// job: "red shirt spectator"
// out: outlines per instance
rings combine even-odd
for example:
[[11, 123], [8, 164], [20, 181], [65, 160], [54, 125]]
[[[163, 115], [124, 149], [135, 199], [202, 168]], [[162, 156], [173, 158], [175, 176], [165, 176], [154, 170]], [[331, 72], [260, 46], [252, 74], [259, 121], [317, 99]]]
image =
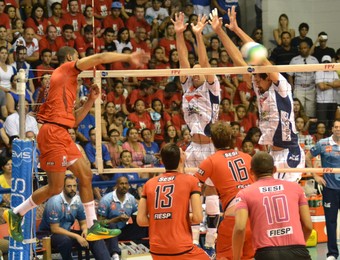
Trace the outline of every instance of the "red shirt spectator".
[[135, 8], [134, 15], [128, 18], [128, 19], [126, 22], [126, 27], [129, 29], [130, 33], [130, 37], [133, 38], [135, 37], [135, 33], [137, 29], [137, 28], [142, 27], [146, 29], [147, 34], [150, 34], [151, 30], [151, 26], [149, 25], [144, 17], [145, 13], [144, 7], [142, 6], [136, 6]]

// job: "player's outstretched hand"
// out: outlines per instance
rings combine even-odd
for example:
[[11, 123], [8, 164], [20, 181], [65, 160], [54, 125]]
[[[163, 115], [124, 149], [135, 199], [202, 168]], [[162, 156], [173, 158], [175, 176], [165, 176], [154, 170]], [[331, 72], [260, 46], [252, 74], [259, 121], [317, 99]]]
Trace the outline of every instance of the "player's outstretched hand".
[[218, 16], [218, 11], [216, 7], [215, 9], [213, 9], [209, 15], [210, 19], [209, 22], [211, 25], [212, 29], [216, 32], [218, 30], [222, 29], [222, 20], [223, 18]]
[[134, 65], [138, 68], [144, 66], [142, 65], [147, 64], [150, 59], [150, 53], [146, 53], [144, 50], [141, 50], [131, 53], [130, 59], [130, 63]]
[[90, 93], [88, 99], [89, 99], [94, 102], [99, 96], [100, 94], [100, 90], [97, 84], [93, 84], [92, 86], [91, 84], [91, 88]]
[[174, 28], [176, 33], [183, 33], [186, 29], [188, 24], [186, 23], [184, 23], [184, 13], [182, 12], [178, 12], [180, 13], [175, 13], [174, 18], [176, 19], [171, 19], [172, 23], [174, 24]]
[[225, 24], [225, 25], [229, 30], [234, 31], [238, 28], [238, 26], [236, 18], [236, 14], [237, 14], [235, 10], [235, 6], [232, 6], [231, 10], [229, 7], [228, 11], [228, 15], [230, 23], [229, 24]]

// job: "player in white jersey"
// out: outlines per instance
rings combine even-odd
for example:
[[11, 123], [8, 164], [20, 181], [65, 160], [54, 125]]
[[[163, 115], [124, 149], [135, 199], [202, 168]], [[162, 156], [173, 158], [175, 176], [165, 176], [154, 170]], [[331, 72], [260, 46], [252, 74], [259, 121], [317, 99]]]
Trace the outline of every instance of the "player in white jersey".
[[[218, 115], [220, 99], [220, 85], [218, 79], [213, 73], [209, 75], [180, 76], [180, 80], [182, 85], [183, 91], [182, 107], [185, 121], [189, 128], [192, 137], [190, 146], [186, 149], [186, 167], [198, 167], [203, 160], [216, 151], [210, 137], [210, 125], [218, 120]], [[217, 229], [217, 219], [219, 219], [219, 202], [215, 188], [205, 188], [206, 202], [206, 209], [208, 230], [205, 241], [205, 246], [213, 251]], [[178, 13], [173, 21], [176, 34], [176, 43], [178, 52], [180, 68], [190, 68], [190, 64], [188, 58], [188, 51], [185, 42], [183, 33], [187, 26], [184, 22], [184, 13]], [[202, 32], [207, 22], [207, 18], [204, 16], [198, 18], [198, 22], [192, 28], [197, 40], [198, 57], [199, 63], [194, 66], [194, 68], [210, 68], [210, 66], [203, 39]], [[193, 227], [193, 235], [194, 243], [198, 243], [199, 237], [199, 227]], [[214, 186], [212, 182], [209, 178], [208, 182], [210, 186]]]
[[[267, 145], [270, 152], [274, 159], [276, 168], [303, 168], [305, 165], [305, 155], [298, 143], [297, 132], [295, 128], [293, 107], [292, 92], [291, 86], [283, 76], [277, 72], [272, 73], [254, 74], [251, 79], [249, 75], [244, 75], [244, 80], [251, 81], [258, 99], [258, 105], [260, 116], [259, 125], [262, 135], [258, 144]], [[234, 44], [222, 28], [222, 21], [213, 13], [211, 22], [212, 27], [219, 37], [231, 58], [236, 66], [245, 66], [249, 65], [244, 60], [239, 50]], [[245, 43], [254, 41], [241, 29], [237, 26], [235, 7], [228, 11], [230, 19], [230, 24], [226, 26], [232, 31]], [[290, 181], [299, 181], [301, 177], [301, 172], [295, 173], [276, 173], [274, 177]], [[261, 65], [272, 65], [266, 58]]]

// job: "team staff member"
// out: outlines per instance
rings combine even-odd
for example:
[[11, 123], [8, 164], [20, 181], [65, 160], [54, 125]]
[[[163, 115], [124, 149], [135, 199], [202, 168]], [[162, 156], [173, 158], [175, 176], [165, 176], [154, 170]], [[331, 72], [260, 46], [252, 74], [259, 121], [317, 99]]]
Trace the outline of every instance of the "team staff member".
[[[149, 226], [150, 247], [150, 251], [154, 260], [210, 260], [209, 256], [200, 248], [193, 244], [190, 225], [201, 223], [203, 216], [200, 194], [201, 190], [199, 181], [195, 177], [183, 173], [185, 159], [185, 155], [176, 144], [169, 144], [164, 145], [161, 151], [161, 158], [166, 170], [166, 172], [146, 182], [138, 208], [137, 221], [138, 225], [143, 226]], [[189, 214], [189, 202], [192, 208], [192, 213]]]
[[66, 46], [59, 49], [57, 56], [61, 65], [54, 71], [51, 77], [49, 91], [46, 102], [40, 107], [37, 117], [39, 122], [43, 124], [39, 132], [37, 139], [40, 151], [40, 167], [46, 171], [48, 179], [48, 184], [37, 190], [25, 201], [15, 208], [4, 212], [4, 217], [7, 223], [14, 228], [10, 230], [10, 234], [16, 241], [23, 241], [21, 226], [22, 217], [30, 210], [36, 207], [52, 196], [60, 193], [62, 189], [64, 176], [67, 168], [78, 178], [80, 195], [82, 201], [85, 209], [87, 225], [89, 232], [87, 236], [87, 240], [97, 240], [112, 237], [119, 234], [118, 230], [110, 230], [103, 227], [96, 219], [95, 205], [92, 191], [92, 173], [85, 160], [68, 133], [66, 129], [76, 127], [89, 112], [100, 93], [98, 86], [93, 86], [90, 93], [87, 101], [82, 107], [75, 111], [74, 110], [78, 85], [77, 84], [77, 77], [82, 70], [90, 69], [97, 65], [120, 61], [132, 63], [139, 66], [148, 61], [149, 56], [143, 52], [135, 52], [131, 54], [120, 54], [112, 52], [92, 55], [78, 60], [77, 50]]
[[[250, 166], [251, 156], [242, 152], [237, 151], [231, 148], [233, 145], [232, 129], [228, 123], [221, 121], [219, 121], [211, 126], [211, 138], [217, 151], [202, 162], [199, 167], [198, 171], [195, 175], [200, 181], [204, 182], [207, 178], [211, 179], [219, 195], [225, 213], [223, 221], [219, 225], [216, 243], [216, 259], [232, 259], [232, 232], [235, 220], [234, 215], [235, 196], [237, 195], [238, 191], [248, 186], [253, 182], [250, 176]], [[249, 259], [253, 258], [254, 252], [251, 242], [251, 237], [250, 228], [248, 224], [248, 231], [246, 237], [246, 243], [244, 247], [242, 259]]]
[[[75, 177], [71, 175], [67, 175], [64, 179], [64, 186], [61, 194], [53, 196], [47, 202], [44, 211], [42, 221], [39, 228], [42, 231], [48, 231], [52, 232], [51, 241], [52, 248], [56, 249], [61, 255], [63, 260], [67, 260], [72, 259], [72, 246], [85, 247], [89, 247], [94, 255], [95, 259], [103, 259], [110, 260], [110, 255], [103, 240], [90, 242], [85, 239], [87, 232], [86, 218], [83, 205], [82, 204], [79, 195], [76, 194], [77, 190], [77, 181]], [[71, 228], [74, 224], [78, 219], [81, 231], [81, 234], [71, 231]]]
[[[317, 183], [324, 186], [322, 191], [327, 233], [327, 248], [328, 246], [327, 260], [334, 260], [338, 258], [339, 254], [337, 243], [337, 220], [340, 198], [340, 175], [331, 173], [325, 173], [322, 178], [313, 172], [313, 176]], [[306, 155], [306, 163], [307, 167], [313, 167], [312, 160], [316, 155], [321, 155], [321, 164], [323, 168], [340, 168], [340, 118], [334, 121], [332, 129], [332, 136], [320, 140], [315, 146], [310, 149]]]
[[[198, 167], [203, 160], [215, 152], [214, 147], [210, 138], [210, 125], [216, 121], [218, 117], [220, 98], [220, 82], [214, 74], [207, 75], [180, 76], [180, 79], [183, 91], [182, 104], [184, 119], [190, 130], [191, 138], [191, 142], [186, 151], [186, 167]], [[205, 188], [206, 201], [207, 225], [208, 227], [205, 246], [210, 254], [213, 254], [216, 234], [216, 220], [219, 216], [219, 204], [218, 197], [214, 188]], [[184, 13], [178, 13], [173, 21], [176, 34], [176, 42], [179, 58], [180, 68], [190, 68], [190, 64], [188, 58], [188, 51], [185, 42], [183, 33], [188, 25], [184, 23]], [[195, 34], [197, 42], [199, 64], [193, 66], [195, 68], [210, 68], [210, 64], [207, 55], [202, 33], [207, 20], [204, 15], [198, 22], [192, 29]], [[199, 226], [192, 226], [194, 243], [198, 243], [199, 237]], [[212, 187], [211, 179], [206, 182]]]
[[[270, 153], [273, 157], [277, 168], [303, 168], [305, 165], [305, 154], [299, 145], [297, 133], [294, 122], [294, 118], [292, 94], [292, 88], [285, 78], [278, 72], [266, 73], [254, 74], [250, 80], [249, 75], [244, 75], [244, 79], [248, 81], [252, 80], [252, 84], [258, 100], [259, 120], [259, 127], [262, 133], [259, 144], [268, 146]], [[228, 53], [236, 66], [248, 66], [244, 60], [241, 53], [228, 36], [223, 30], [221, 21], [217, 15], [213, 14], [211, 23], [212, 27], [221, 40]], [[236, 19], [236, 14], [234, 6], [228, 13], [230, 20], [230, 24], [226, 26], [238, 36], [245, 43], [254, 41], [238, 26]], [[275, 173], [274, 177], [280, 179], [297, 182], [301, 177], [301, 172], [293, 173]], [[272, 65], [266, 58], [261, 65]]]
[[251, 173], [255, 176], [256, 182], [248, 187], [239, 192], [236, 198], [235, 223], [233, 235], [233, 259], [237, 260], [241, 259], [242, 250], [244, 238], [248, 217], [250, 219], [253, 237], [253, 244], [256, 250], [255, 257], [256, 260], [290, 259], [299, 260], [310, 260], [311, 258], [306, 247], [306, 242], [310, 235], [313, 228], [308, 205], [303, 189], [297, 183], [274, 179], [273, 174], [276, 170], [272, 156], [265, 152], [258, 152], [253, 157], [251, 163]]

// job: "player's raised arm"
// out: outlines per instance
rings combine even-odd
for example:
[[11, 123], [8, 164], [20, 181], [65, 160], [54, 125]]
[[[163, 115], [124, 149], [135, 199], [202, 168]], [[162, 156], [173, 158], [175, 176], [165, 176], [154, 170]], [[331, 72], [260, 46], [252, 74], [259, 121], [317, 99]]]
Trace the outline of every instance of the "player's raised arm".
[[[178, 53], [180, 68], [190, 68], [190, 64], [188, 58], [188, 51], [186, 46], [183, 32], [184, 32], [187, 27], [187, 23], [184, 23], [184, 13], [180, 12], [175, 14], [175, 19], [171, 19], [174, 25], [174, 27], [176, 34], [176, 45]], [[181, 82], [185, 81], [187, 77], [185, 76], [181, 76]]]
[[[196, 37], [198, 50], [198, 57], [199, 63], [202, 68], [211, 68], [208, 58], [206, 50], [206, 46], [205, 46], [203, 37], [202, 32], [204, 28], [207, 23], [207, 18], [204, 14], [202, 17], [198, 15], [198, 21], [196, 25], [192, 24], [191, 23], [192, 29]], [[205, 76], [205, 77], [208, 83], [210, 83], [214, 82], [215, 75], [213, 74], [209, 74]]]

